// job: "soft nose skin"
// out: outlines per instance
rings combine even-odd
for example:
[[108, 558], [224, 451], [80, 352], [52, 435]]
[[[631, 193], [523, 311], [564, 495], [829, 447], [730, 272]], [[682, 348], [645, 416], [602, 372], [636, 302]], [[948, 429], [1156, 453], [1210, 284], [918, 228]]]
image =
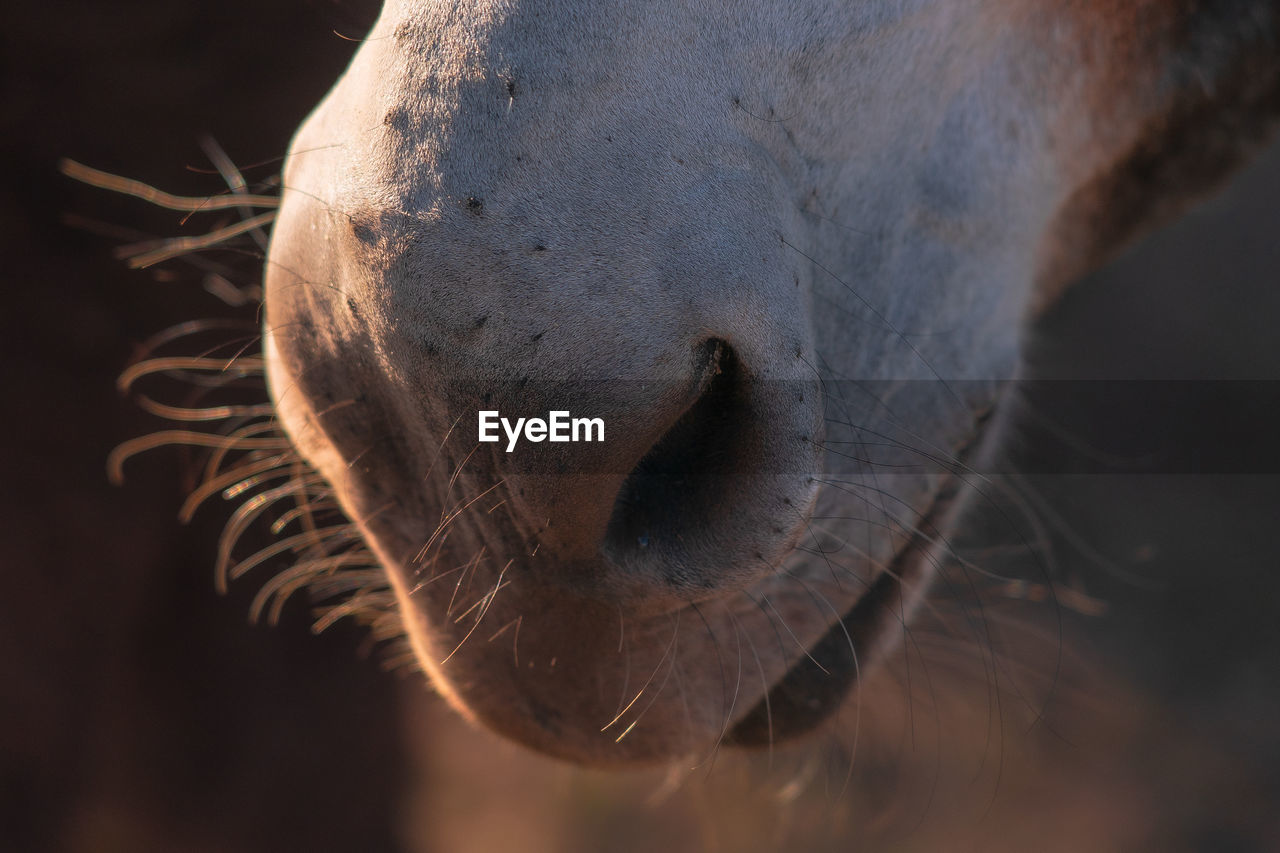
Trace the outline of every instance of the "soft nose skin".
[[[501, 77], [460, 88], [444, 134], [408, 151], [402, 113], [394, 110], [332, 155], [319, 147], [291, 163], [290, 185], [327, 192], [328, 215], [309, 217], [329, 230], [321, 244], [343, 299], [316, 303], [326, 326], [351, 336], [331, 347], [330, 362], [364, 349], [385, 363], [356, 381], [420, 435], [402, 456], [430, 457], [448, 437], [464, 438], [467, 472], [500, 484], [510, 528], [545, 560], [544, 578], [607, 598], [634, 602], [687, 600], [750, 581], [775, 568], [796, 540], [813, 497], [823, 411], [797, 255], [779, 236], [797, 231], [798, 208], [776, 202], [791, 195], [774, 160], [724, 126], [661, 128], [670, 115], [610, 116], [587, 128], [561, 112], [568, 103], [528, 83], [523, 105], [512, 107]], [[497, 411], [512, 420], [560, 411], [605, 421], [605, 443], [483, 445], [475, 434], [479, 410]]]
[[[313, 419], [349, 468], [357, 462], [371, 472], [351, 479], [377, 513], [388, 498], [429, 516], [453, 498], [422, 496], [437, 488], [428, 461], [442, 453], [476, 490], [492, 487], [504, 500], [498, 519], [508, 546], [539, 555], [540, 580], [608, 601], [661, 609], [742, 586], [775, 570], [801, 535], [816, 489], [824, 413], [795, 255], [777, 238], [786, 226], [762, 200], [779, 192], [767, 167], [716, 175], [717, 159], [710, 157], [699, 180], [653, 190], [645, 205], [665, 210], [660, 224], [638, 229], [628, 197], [584, 206], [563, 173], [527, 172], [508, 185], [473, 176], [480, 189], [462, 199], [417, 189], [392, 205], [379, 184], [343, 185], [339, 168], [324, 177], [338, 185], [332, 201], [293, 194], [277, 231], [284, 238], [273, 260], [280, 270], [322, 269], [333, 284], [317, 288], [285, 275], [269, 297], [268, 311], [298, 394], [320, 398], [330, 389], [359, 389], [360, 409], [389, 428], [384, 436], [336, 411]], [[603, 443], [486, 443], [479, 442], [478, 413], [483, 409], [514, 421], [560, 411], [604, 421]], [[292, 222], [323, 223], [326, 239], [288, 240]], [[292, 172], [292, 186], [316, 184], [317, 157]], [[712, 217], [707, 210], [752, 211], [755, 216]], [[464, 178], [447, 171], [431, 185], [459, 184]], [[309, 246], [307, 256], [289, 256], [294, 244]], [[304, 210], [327, 203], [325, 215]]]
[[[611, 269], [584, 268], [583, 259], [566, 249], [563, 259], [537, 257], [537, 268], [502, 260], [526, 240], [494, 201], [485, 217], [454, 215], [419, 233], [392, 276], [417, 286], [395, 290], [375, 328], [387, 329], [379, 350], [415, 355], [403, 360], [397, 397], [431, 401], [413, 413], [436, 436], [455, 428], [474, 450], [465, 464], [502, 484], [506, 514], [548, 568], [543, 578], [606, 599], [662, 607], [749, 583], [777, 567], [800, 533], [813, 497], [822, 425], [821, 400], [791, 276], [779, 269], [762, 269], [786, 284], [746, 280], [717, 253], [746, 239], [691, 231], [682, 240], [701, 247], [701, 256], [683, 259], [683, 274], [699, 282], [697, 290], [669, 280], [672, 262], [661, 239], [640, 256], [633, 249]], [[603, 443], [531, 441], [481, 443], [478, 434], [478, 411], [497, 411], [510, 422], [560, 411], [604, 422]], [[611, 255], [609, 243], [596, 238], [594, 251]]]

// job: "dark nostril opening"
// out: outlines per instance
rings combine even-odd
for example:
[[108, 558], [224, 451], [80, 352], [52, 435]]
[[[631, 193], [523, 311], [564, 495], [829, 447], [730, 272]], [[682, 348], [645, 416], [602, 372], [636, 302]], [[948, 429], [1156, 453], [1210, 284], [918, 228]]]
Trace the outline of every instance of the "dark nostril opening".
[[620, 489], [606, 533], [604, 546], [607, 555], [620, 565], [632, 564], [637, 557], [662, 554], [667, 583], [706, 585], [689, 554], [700, 551], [709, 532], [719, 526], [712, 522], [724, 515], [736, 467], [741, 465], [752, 430], [744, 371], [733, 350], [722, 340], [710, 340], [701, 347], [699, 361], [703, 366], [702, 391], [693, 404], [637, 464]]

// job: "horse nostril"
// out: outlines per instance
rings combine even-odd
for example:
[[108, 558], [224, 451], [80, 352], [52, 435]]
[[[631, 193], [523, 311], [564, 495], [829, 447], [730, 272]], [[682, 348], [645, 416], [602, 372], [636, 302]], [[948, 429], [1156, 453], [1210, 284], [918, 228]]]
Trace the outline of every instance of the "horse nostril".
[[615, 565], [625, 566], [662, 564], [662, 580], [669, 585], [706, 587], [711, 581], [697, 557], [724, 526], [724, 515], [733, 499], [735, 484], [753, 441], [750, 400], [743, 368], [731, 346], [715, 338], [702, 345], [703, 376], [701, 394], [639, 462], [618, 491], [602, 549]]

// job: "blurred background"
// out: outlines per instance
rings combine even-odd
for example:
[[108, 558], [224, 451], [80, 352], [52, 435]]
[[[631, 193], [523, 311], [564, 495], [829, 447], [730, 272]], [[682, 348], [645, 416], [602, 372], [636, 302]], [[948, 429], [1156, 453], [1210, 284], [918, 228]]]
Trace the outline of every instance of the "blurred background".
[[[612, 775], [567, 768], [500, 743], [453, 717], [416, 676], [384, 672], [359, 628], [342, 624], [313, 637], [307, 603], [295, 599], [277, 626], [249, 624], [252, 580], [215, 595], [212, 561], [224, 515], [204, 510], [185, 528], [175, 520], [184, 492], [179, 453], [156, 451], [130, 462], [124, 488], [109, 485], [104, 463], [112, 447], [159, 425], [115, 391], [115, 378], [147, 337], [177, 321], [236, 313], [202, 290], [199, 275], [126, 269], [110, 252], [141, 234], [185, 234], [180, 215], [74, 183], [56, 173], [61, 156], [178, 192], [204, 196], [221, 188], [197, 142], [210, 133], [253, 182], [274, 174], [292, 131], [337, 77], [377, 10], [372, 0], [126, 0], [110, 4], [27, 4], [0, 32], [0, 224], [8, 276], [0, 329], [3, 400], [0, 508], [0, 850], [442, 850], [1259, 850], [1280, 849], [1280, 457], [1280, 404], [1280, 147], [1274, 148], [1223, 193], [1081, 284], [1039, 325], [1031, 350], [1038, 375], [1063, 379], [1177, 381], [1158, 407], [1120, 391], [1044, 400], [1016, 445], [1024, 471], [1010, 489], [1036, 522], [1011, 521], [1006, 508], [981, 506], [961, 551], [1002, 576], [984, 585], [992, 636], [968, 648], [945, 628], [948, 601], [929, 615], [911, 652], [864, 687], [855, 750], [846, 714], [837, 733], [753, 759], [723, 753], [696, 768]], [[1139, 473], [1096, 463], [1115, 449], [1146, 451], [1146, 436], [1163, 462]], [[972, 619], [974, 602], [951, 602], [951, 612]]]

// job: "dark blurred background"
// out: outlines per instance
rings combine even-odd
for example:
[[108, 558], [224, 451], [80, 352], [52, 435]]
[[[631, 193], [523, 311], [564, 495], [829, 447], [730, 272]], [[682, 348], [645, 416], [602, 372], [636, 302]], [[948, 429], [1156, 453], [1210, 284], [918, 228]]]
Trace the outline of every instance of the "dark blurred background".
[[[0, 213], [8, 278], [0, 331], [4, 439], [0, 462], [0, 573], [0, 850], [413, 850], [776, 849], [790, 836], [815, 849], [847, 849], [864, 828], [842, 816], [829, 785], [801, 809], [788, 781], [764, 774], [765, 799], [792, 809], [750, 831], [752, 800], [727, 804], [687, 783], [672, 796], [656, 774], [613, 777], [572, 771], [496, 743], [445, 713], [416, 678], [386, 674], [364, 650], [361, 629], [343, 625], [313, 637], [306, 603], [294, 601], [277, 627], [251, 626], [246, 617], [252, 582], [217, 597], [211, 567], [222, 516], [204, 511], [186, 528], [174, 519], [183, 494], [177, 454], [160, 451], [133, 460], [123, 489], [108, 485], [104, 462], [112, 446], [158, 426], [115, 391], [115, 377], [148, 336], [175, 322], [227, 312], [190, 277], [129, 271], [110, 254], [130, 233], [184, 234], [179, 215], [70, 182], [55, 170], [60, 156], [197, 196], [220, 189], [197, 140], [210, 133], [253, 180], [272, 175], [294, 129], [337, 77], [377, 10], [372, 0], [134, 0], [108, 4], [33, 3], [8, 12], [0, 40]], [[1280, 477], [1273, 462], [1199, 470], [1201, 450], [1279, 441], [1274, 383], [1280, 376], [1280, 148], [1275, 148], [1218, 197], [1076, 288], [1040, 326], [1032, 350], [1040, 373], [1057, 378], [1211, 379], [1158, 412], [1115, 411], [1092, 397], [1054, 411], [1054, 430], [1029, 429], [1018, 451], [1052, 473], [1027, 478], [1053, 544], [1054, 577], [1083, 597], [1063, 629], [1049, 607], [1041, 615], [1053, 638], [1078, 636], [1097, 682], [1082, 691], [1125, 719], [1110, 728], [1088, 716], [1064, 721], [1074, 777], [1051, 762], [995, 784], [999, 806], [980, 801], [971, 836], [908, 830], [890, 849], [1026, 849], [1086, 849], [1036, 823], [1065, 787], [1097, 789], [1059, 810], [1098, 849], [1267, 850], [1280, 841], [1280, 542]], [[1108, 431], [1160, 435], [1178, 422], [1178, 463], [1144, 474], [1069, 473], [1083, 445], [1107, 446]]]

